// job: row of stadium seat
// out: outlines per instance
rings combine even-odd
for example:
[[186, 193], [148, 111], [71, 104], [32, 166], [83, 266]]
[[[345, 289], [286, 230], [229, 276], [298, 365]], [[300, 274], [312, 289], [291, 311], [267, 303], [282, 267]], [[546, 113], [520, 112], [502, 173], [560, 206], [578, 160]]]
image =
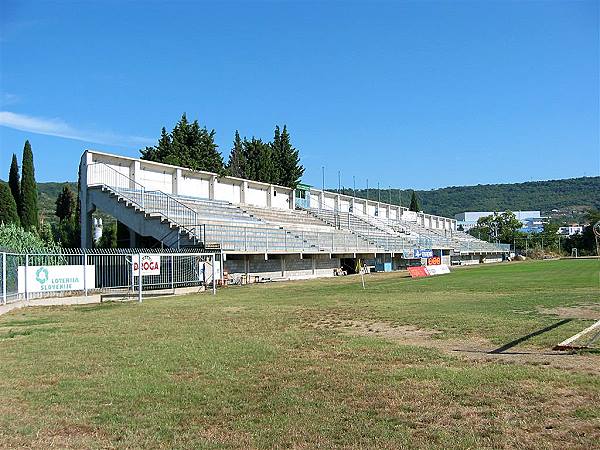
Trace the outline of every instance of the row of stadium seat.
[[197, 237], [201, 234], [204, 242], [211, 245], [218, 244], [225, 250], [250, 251], [376, 251], [405, 252], [415, 248], [443, 248], [458, 251], [498, 251], [496, 246], [458, 231], [428, 229], [416, 223], [322, 209], [296, 210], [285, 210], [246, 205], [234, 205], [228, 202], [165, 194], [159, 191], [136, 190], [119, 187], [111, 188], [106, 185], [121, 199], [152, 216], [158, 216], [186, 229]]

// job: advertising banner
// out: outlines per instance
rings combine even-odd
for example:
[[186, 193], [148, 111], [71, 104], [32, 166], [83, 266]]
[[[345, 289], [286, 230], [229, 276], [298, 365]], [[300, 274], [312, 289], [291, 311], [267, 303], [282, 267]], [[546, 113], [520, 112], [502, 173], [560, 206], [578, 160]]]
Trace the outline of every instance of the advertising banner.
[[429, 275], [437, 275], [446, 274], [450, 273], [449, 267], [446, 265], [438, 265], [436, 266], [431, 266], [427, 267], [427, 272], [428, 270]]
[[429, 258], [433, 257], [433, 250], [429, 249], [413, 249], [413, 258]]
[[408, 267], [409, 274], [410, 274], [412, 278], [426, 277], [430, 275], [429, 274], [425, 266], [415, 266], [413, 267]]
[[[154, 275], [160, 275], [160, 255], [152, 254], [148, 254], [146, 255], [142, 255], [141, 270], [141, 276]], [[132, 255], [132, 268], [133, 276], [136, 277], [139, 275], [139, 255]]]
[[[18, 293], [25, 293], [25, 284], [27, 284], [27, 292], [44, 292], [61, 291], [95, 289], [95, 265], [50, 265], [46, 266], [27, 266], [27, 278], [25, 275], [25, 266], [18, 266]], [[86, 275], [84, 280], [84, 270]]]
[[451, 273], [447, 265], [436, 265], [434, 266], [429, 266], [427, 267], [423, 266], [419, 266], [409, 267], [408, 270], [412, 278], [416, 278], [423, 277], [432, 276]]

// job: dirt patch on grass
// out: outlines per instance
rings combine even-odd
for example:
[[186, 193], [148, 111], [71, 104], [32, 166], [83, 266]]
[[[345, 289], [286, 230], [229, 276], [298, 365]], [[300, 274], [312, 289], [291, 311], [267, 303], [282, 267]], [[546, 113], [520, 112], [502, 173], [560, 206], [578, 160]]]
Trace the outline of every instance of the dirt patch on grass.
[[584, 305], [567, 307], [547, 308], [538, 308], [538, 310], [541, 314], [554, 315], [563, 318], [583, 319], [592, 320], [600, 320], [600, 304], [588, 304]]
[[404, 345], [418, 346], [437, 349], [447, 354], [478, 361], [527, 365], [544, 366], [600, 375], [600, 355], [557, 352], [523, 345], [504, 351], [494, 351], [499, 347], [486, 339], [471, 337], [464, 339], [440, 338], [441, 331], [420, 328], [415, 326], [397, 325], [377, 321], [343, 320], [329, 319], [325, 318], [311, 325], [318, 329], [335, 329], [349, 335], [378, 337]]

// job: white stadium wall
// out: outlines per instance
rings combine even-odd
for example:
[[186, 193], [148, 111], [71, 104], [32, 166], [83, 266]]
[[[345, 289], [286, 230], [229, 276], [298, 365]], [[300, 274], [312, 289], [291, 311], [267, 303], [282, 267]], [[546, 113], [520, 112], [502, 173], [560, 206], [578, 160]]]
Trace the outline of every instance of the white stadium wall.
[[[106, 183], [108, 178], [119, 187], [128, 187], [135, 189], [136, 182], [148, 190], [158, 190], [169, 194], [224, 201], [236, 204], [250, 204], [261, 207], [269, 207], [289, 209], [293, 207], [293, 189], [269, 184], [245, 180], [233, 177], [220, 177], [216, 174], [202, 171], [194, 171], [175, 166], [88, 150], [83, 154], [82, 161], [87, 167], [87, 185]], [[110, 175], [110, 168], [117, 172], [123, 176]], [[125, 177], [130, 178], [129, 183]]]
[[[225, 201], [234, 204], [247, 204], [268, 208], [293, 209], [295, 195], [294, 190], [290, 188], [225, 176], [221, 177], [214, 173], [190, 170], [175, 166], [88, 150], [82, 157], [82, 163], [88, 168], [86, 172], [86, 185], [105, 183], [106, 171], [104, 164], [123, 176], [112, 178], [119, 187], [130, 187], [134, 190], [137, 182], [148, 190], [159, 190], [169, 194]], [[348, 212], [351, 208], [356, 215], [367, 214], [370, 216], [393, 219], [406, 216], [407, 208], [371, 200], [360, 199], [345, 195], [310, 188], [310, 207]], [[456, 230], [456, 220], [427, 214], [420, 212], [415, 214], [414, 221], [426, 228], [445, 230]]]
[[347, 212], [351, 206], [355, 214], [381, 218], [396, 219], [401, 218], [408, 221], [417, 223], [426, 228], [444, 230], [456, 230], [456, 220], [454, 219], [422, 213], [412, 213], [407, 208], [389, 204], [335, 193], [311, 188], [310, 193], [310, 207], [315, 209], [322, 208], [328, 210], [336, 210], [342, 212]]

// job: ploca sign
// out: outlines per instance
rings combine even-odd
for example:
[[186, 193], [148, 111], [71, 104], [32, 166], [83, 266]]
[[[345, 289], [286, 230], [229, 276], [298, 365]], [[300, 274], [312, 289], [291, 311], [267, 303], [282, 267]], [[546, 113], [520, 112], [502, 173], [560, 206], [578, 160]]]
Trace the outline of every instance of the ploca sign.
[[[154, 275], [160, 275], [160, 255], [141, 255], [141, 276]], [[140, 264], [138, 255], [134, 255], [132, 259], [132, 266], [133, 276], [138, 276], [140, 269], [139, 264]]]

